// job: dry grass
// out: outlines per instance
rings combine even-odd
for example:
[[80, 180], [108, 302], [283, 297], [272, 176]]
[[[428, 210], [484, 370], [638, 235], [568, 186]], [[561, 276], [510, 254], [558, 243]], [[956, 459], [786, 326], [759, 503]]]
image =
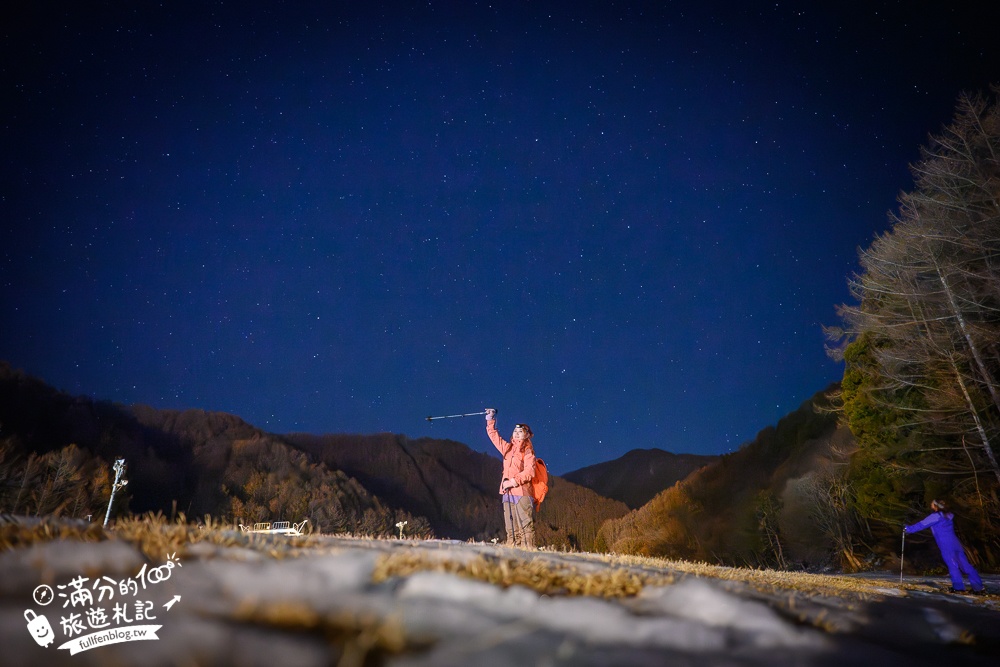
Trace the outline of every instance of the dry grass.
[[[628, 556], [588, 554], [574, 554], [580, 559], [607, 563], [610, 568], [594, 573], [582, 573], [576, 568], [552, 564], [543, 558], [524, 559], [480, 556], [465, 562], [420, 553], [415, 550], [385, 555], [377, 565], [373, 578], [377, 583], [393, 577], [406, 577], [421, 571], [446, 572], [504, 587], [520, 584], [544, 595], [580, 595], [612, 599], [636, 596], [644, 587], [669, 585], [685, 577], [690, 576], [741, 583], [762, 594], [768, 605], [790, 620], [832, 634], [851, 631], [851, 621], [839, 611], [863, 608], [863, 604], [900, 590], [938, 592], [934, 587], [913, 583], [903, 584], [887, 579], [858, 579], [852, 577], [726, 567], [700, 563]], [[967, 633], [958, 641], [970, 644], [975, 639]], [[809, 600], [818, 597], [826, 598], [819, 604], [810, 604]], [[831, 607], [829, 598], [835, 598], [841, 602]]]
[[158, 515], [151, 515], [119, 521], [112, 531], [115, 536], [136, 544], [147, 556], [152, 557], [166, 553], [184, 553], [186, 547], [193, 544], [204, 542], [222, 547], [239, 547], [252, 549], [273, 558], [284, 558], [307, 546], [311, 540], [306, 536], [271, 536], [264, 534], [241, 532], [238, 527], [216, 521], [207, 515], [203, 523], [189, 524], [182, 513], [173, 523]]
[[[791, 593], [812, 597], [821, 596], [837, 597], [849, 603], [869, 601], [900, 591], [940, 593], [940, 589], [923, 583], [886, 578], [860, 578], [845, 576], [720, 566], [703, 563], [638, 556], [574, 553], [575, 558], [606, 563], [612, 567], [598, 573], [581, 573], [575, 568], [554, 565], [542, 559], [491, 558], [480, 556], [468, 562], [431, 557], [415, 552], [388, 554], [379, 562], [374, 575], [376, 582], [395, 576], [404, 577], [420, 571], [446, 572], [500, 586], [522, 585], [545, 595], [583, 595], [607, 598], [617, 598], [635, 595], [644, 587], [672, 584], [685, 575], [742, 583], [777, 600], [785, 599]], [[997, 595], [986, 595], [984, 599], [996, 599]]]
[[49, 519], [28, 519], [3, 515], [0, 519], [0, 551], [28, 546], [32, 544], [57, 540], [73, 540], [85, 542], [98, 542], [108, 539], [100, 524], [81, 521], [68, 521]]
[[591, 555], [587, 556], [620, 566], [644, 568], [665, 569], [707, 578], [744, 583], [764, 593], [772, 594], [793, 591], [809, 595], [828, 595], [865, 600], [883, 596], [890, 590], [907, 591], [940, 592], [938, 588], [910, 581], [901, 582], [896, 578], [861, 578], [831, 574], [815, 574], [800, 572], [720, 566], [705, 563], [625, 555]]
[[189, 523], [183, 513], [172, 522], [160, 514], [148, 514], [120, 520], [106, 530], [98, 523], [52, 518], [6, 518], [0, 522], [0, 551], [56, 540], [72, 540], [91, 542], [119, 539], [134, 544], [150, 559], [161, 559], [164, 553], [176, 553], [182, 557], [190, 545], [205, 542], [223, 547], [237, 547], [248, 548], [274, 558], [283, 558], [296, 553], [311, 544], [308, 536], [292, 537], [242, 533], [237, 527], [215, 521], [207, 515], [202, 523]]
[[592, 573], [580, 573], [576, 568], [556, 566], [542, 559], [525, 560], [479, 556], [465, 562], [429, 557], [415, 551], [385, 555], [377, 565], [373, 575], [374, 582], [384, 581], [392, 577], [405, 577], [421, 571], [434, 571], [450, 573], [504, 587], [520, 585], [545, 595], [589, 596], [605, 598], [616, 598], [636, 595], [646, 585], [665, 585], [673, 582], [674, 576], [667, 574], [641, 574], [622, 568], [614, 568]]
[[[599, 572], [583, 573], [572, 567], [552, 564], [544, 558], [490, 557], [479, 556], [469, 561], [432, 558], [413, 550], [386, 555], [379, 563], [374, 576], [378, 582], [394, 576], [407, 576], [420, 571], [447, 572], [501, 586], [523, 585], [542, 594], [557, 595], [580, 595], [611, 598], [635, 595], [645, 586], [671, 584], [680, 576], [688, 575], [744, 583], [765, 594], [780, 596], [793, 591], [810, 596], [823, 595], [862, 601], [884, 596], [887, 590], [939, 592], [935, 587], [910, 581], [900, 584], [898, 579], [866, 579], [853, 577], [718, 566], [702, 563], [639, 556], [574, 553], [574, 558], [605, 563], [611, 567]], [[241, 533], [237, 527], [215, 521], [210, 516], [198, 523], [189, 523], [183, 514], [172, 522], [159, 513], [118, 520], [111, 529], [104, 530], [99, 523], [49, 518], [26, 518], [0, 517], [0, 551], [55, 540], [72, 540], [91, 542], [119, 539], [133, 544], [152, 560], [161, 559], [166, 552], [183, 557], [188, 547], [203, 542], [218, 546], [250, 549], [271, 558], [293, 557], [323, 546], [311, 536], [291, 537]]]

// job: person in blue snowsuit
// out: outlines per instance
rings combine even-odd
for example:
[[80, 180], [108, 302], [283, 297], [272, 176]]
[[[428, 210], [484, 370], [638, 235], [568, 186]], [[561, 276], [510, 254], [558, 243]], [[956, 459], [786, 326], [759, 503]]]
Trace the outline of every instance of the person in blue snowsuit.
[[914, 533], [930, 527], [943, 559], [948, 569], [953, 586], [953, 591], [960, 592], [965, 590], [963, 578], [963, 573], [968, 576], [973, 591], [977, 593], [984, 593], [984, 586], [978, 573], [968, 560], [963, 547], [955, 534], [953, 521], [955, 515], [947, 511], [947, 506], [943, 501], [933, 500], [931, 504], [932, 513], [920, 522], [904, 527], [904, 533]]

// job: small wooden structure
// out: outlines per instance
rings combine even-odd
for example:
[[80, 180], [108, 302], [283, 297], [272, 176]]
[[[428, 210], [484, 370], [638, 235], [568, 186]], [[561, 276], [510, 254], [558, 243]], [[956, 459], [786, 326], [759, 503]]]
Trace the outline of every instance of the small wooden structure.
[[252, 528], [243, 524], [239, 524], [240, 530], [245, 533], [255, 533], [294, 536], [298, 536], [303, 534], [302, 530], [309, 519], [305, 519], [299, 523], [293, 524], [289, 521], [265, 522], [255, 523]]

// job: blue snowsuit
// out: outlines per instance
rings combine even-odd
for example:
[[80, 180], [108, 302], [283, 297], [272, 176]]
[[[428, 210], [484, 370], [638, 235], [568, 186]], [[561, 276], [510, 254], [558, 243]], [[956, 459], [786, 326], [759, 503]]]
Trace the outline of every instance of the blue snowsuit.
[[983, 591], [983, 584], [980, 576], [968, 560], [963, 547], [955, 534], [953, 522], [954, 516], [951, 512], [938, 512], [931, 513], [922, 521], [904, 528], [904, 533], [914, 533], [930, 527], [949, 572], [955, 591], [965, 591], [962, 573], [967, 575], [974, 591]]

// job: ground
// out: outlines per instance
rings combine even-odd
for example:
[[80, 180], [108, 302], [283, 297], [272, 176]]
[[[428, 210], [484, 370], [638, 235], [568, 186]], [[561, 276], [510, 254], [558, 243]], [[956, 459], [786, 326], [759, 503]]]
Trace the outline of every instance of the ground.
[[949, 595], [947, 580], [892, 576], [843, 577], [734, 569], [672, 561], [515, 549], [492, 544], [400, 539], [382, 540], [324, 536], [297, 538], [248, 536], [224, 527], [127, 524], [106, 532], [96, 527], [57, 526], [7, 517], [0, 533], [0, 658], [4, 665], [387, 665], [391, 666], [494, 665], [902, 665], [996, 665], [1000, 652], [1000, 579], [987, 577], [989, 596]]

